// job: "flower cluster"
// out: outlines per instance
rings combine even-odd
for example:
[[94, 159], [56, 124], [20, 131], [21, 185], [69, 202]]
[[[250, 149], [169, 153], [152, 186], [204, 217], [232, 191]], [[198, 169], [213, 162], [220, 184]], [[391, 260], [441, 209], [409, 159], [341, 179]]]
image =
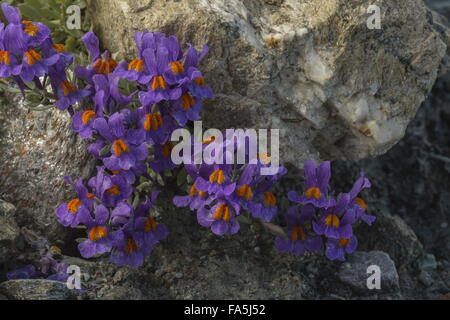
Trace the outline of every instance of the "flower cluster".
[[297, 256], [303, 254], [305, 250], [314, 251], [321, 250], [324, 238], [326, 242], [326, 256], [331, 260], [345, 261], [345, 254], [353, 253], [357, 246], [357, 239], [353, 233], [352, 225], [361, 220], [371, 226], [376, 217], [366, 214], [367, 206], [363, 199], [357, 196], [363, 189], [370, 188], [370, 182], [363, 174], [354, 184], [350, 192], [341, 194], [337, 199], [330, 195], [330, 187], [329, 183], [331, 176], [330, 162], [323, 162], [319, 166], [313, 161], [306, 161], [304, 168], [306, 181], [304, 194], [300, 195], [295, 190], [288, 193], [289, 200], [297, 204], [289, 209], [285, 216], [287, 227], [287, 238], [277, 237], [275, 241], [276, 247], [280, 252], [291, 253]]
[[[202, 141], [202, 150], [205, 158], [203, 163], [199, 165], [184, 165], [193, 182], [187, 196], [174, 196], [173, 203], [178, 207], [189, 207], [197, 212], [197, 220], [200, 225], [211, 228], [212, 232], [217, 235], [234, 234], [238, 232], [240, 228], [238, 217], [244, 210], [255, 218], [265, 222], [271, 221], [277, 216], [278, 210], [276, 197], [271, 191], [273, 186], [287, 171], [284, 167], [280, 167], [273, 175], [261, 175], [261, 168], [269, 166], [270, 162], [266, 156], [249, 157], [249, 151], [245, 150], [246, 164], [217, 164], [213, 160], [216, 151], [222, 159], [224, 154], [228, 160], [235, 156], [239, 148], [237, 135], [233, 135], [224, 141], [218, 141], [213, 137]], [[233, 163], [234, 161], [224, 161], [228, 163]], [[232, 141], [234, 146], [229, 147]]]
[[[51, 35], [50, 29], [43, 24], [21, 19], [18, 9], [9, 5], [6, 3], [2, 3], [2, 10], [4, 15], [8, 21], [8, 25], [0, 24], [0, 78], [10, 78], [16, 83], [23, 93], [28, 88], [36, 88], [45, 92], [52, 97], [56, 106], [60, 109], [65, 110], [77, 102], [79, 102], [90, 93], [85, 90], [80, 90], [72, 83], [67, 78], [67, 71], [74, 59], [74, 55], [67, 53], [64, 45], [53, 42]], [[46, 86], [51, 86], [53, 93], [47, 93]]]
[[44, 279], [66, 282], [69, 276], [67, 273], [68, 264], [63, 262], [59, 262], [56, 258], [61, 252], [59, 248], [48, 244], [46, 239], [34, 241], [32, 244], [32, 248], [38, 252], [40, 257], [40, 260], [37, 267], [31, 264], [7, 273], [8, 280], [26, 279], [46, 278]]
[[[114, 264], [140, 267], [155, 245], [169, 235], [164, 223], [158, 223], [154, 208], [159, 193], [160, 179], [164, 182], [166, 172], [177, 168], [171, 158], [173, 146], [170, 140], [173, 132], [200, 118], [202, 99], [212, 98], [213, 94], [197, 66], [209, 50], [205, 44], [200, 51], [190, 44], [183, 50], [177, 38], [160, 33], [136, 32], [135, 37], [137, 56], [131, 61], [116, 62], [108, 50], [101, 53], [99, 40], [93, 32], [86, 33], [82, 38], [90, 59], [87, 66], [79, 65], [73, 68], [74, 55], [67, 53], [63, 45], [53, 42], [50, 30], [41, 23], [21, 20], [19, 10], [3, 2], [2, 9], [9, 25], [0, 24], [0, 77], [16, 83], [23, 94], [41, 92], [42, 99], [62, 110], [67, 110], [72, 118], [71, 128], [83, 139], [89, 141], [88, 152], [98, 159], [96, 174], [87, 181], [65, 178], [76, 194], [72, 199], [58, 206], [55, 212], [59, 222], [66, 227], [86, 227], [86, 238], [78, 246], [81, 255], [86, 258], [109, 253]], [[232, 135], [223, 141], [214, 137], [192, 144], [195, 159], [201, 149], [203, 164], [187, 164], [181, 169], [187, 171], [192, 181], [187, 195], [174, 197], [173, 202], [177, 207], [188, 207], [196, 211], [198, 223], [218, 235], [235, 234], [240, 230], [239, 221], [243, 211], [266, 224], [278, 215], [277, 199], [272, 190], [274, 185], [287, 171], [283, 166], [271, 175], [262, 175], [261, 170], [270, 167], [270, 157], [266, 155], [252, 155], [238, 136]], [[362, 175], [350, 192], [334, 199], [329, 193], [330, 163], [325, 161], [318, 167], [310, 161], [305, 164], [306, 185], [304, 195], [289, 192], [289, 200], [301, 205], [290, 208], [285, 216], [287, 225], [287, 237], [278, 237], [275, 242], [279, 251], [300, 255], [306, 250], [315, 251], [320, 249], [325, 237], [327, 258], [345, 260], [345, 254], [355, 251], [357, 243], [351, 226], [360, 219], [371, 225], [374, 219], [365, 213], [367, 206], [358, 195], [361, 190], [370, 187], [369, 181]], [[247, 164], [234, 164], [229, 159], [241, 151], [243, 146]], [[59, 265], [49, 260], [49, 266], [58, 274]], [[21, 273], [37, 272], [31, 266]], [[226, 157], [225, 164], [214, 159]]]
[[[112, 251], [111, 261], [119, 265], [128, 264], [136, 267], [142, 265], [145, 257], [150, 253], [154, 245], [167, 236], [167, 229], [164, 224], [158, 224], [149, 212], [156, 199], [157, 192], [134, 207], [130, 204], [140, 199], [136, 189], [141, 180], [153, 181], [150, 172], [162, 173], [175, 168], [170, 156], [173, 146], [169, 139], [174, 130], [185, 126], [187, 122], [200, 119], [201, 99], [213, 96], [197, 66], [207, 51], [206, 45], [200, 53], [191, 45], [184, 54], [177, 39], [159, 33], [137, 32], [135, 36], [138, 57], [130, 62], [115, 63], [108, 51], [100, 54], [98, 38], [90, 31], [82, 38], [91, 58], [89, 67], [77, 66], [74, 73], [87, 84], [84, 90], [89, 92], [88, 103], [92, 107], [73, 114], [73, 129], [84, 139], [92, 139], [87, 150], [101, 161], [102, 165], [97, 167], [97, 175], [89, 180], [86, 187], [80, 179], [73, 185], [78, 194], [76, 198], [58, 207], [56, 214], [63, 225], [73, 227], [82, 224], [88, 227], [88, 239], [79, 245], [81, 255], [86, 258]], [[135, 86], [136, 90], [128, 96], [120, 92], [120, 81], [125, 81]]]

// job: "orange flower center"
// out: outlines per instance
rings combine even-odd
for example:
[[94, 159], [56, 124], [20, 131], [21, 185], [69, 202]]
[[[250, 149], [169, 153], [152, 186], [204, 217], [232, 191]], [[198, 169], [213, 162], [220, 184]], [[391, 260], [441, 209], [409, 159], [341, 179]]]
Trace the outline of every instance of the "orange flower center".
[[151, 217], [148, 217], [145, 223], [144, 228], [145, 232], [153, 231], [153, 233], [156, 229], [157, 224], [156, 224], [155, 220]]
[[87, 196], [89, 199], [93, 199], [95, 197], [93, 193], [88, 193]]
[[334, 228], [338, 228], [340, 225], [340, 221], [336, 214], [329, 214], [325, 219], [325, 223], [327, 227], [333, 226]]
[[166, 84], [164, 78], [161, 76], [155, 76], [152, 83], [152, 91], [155, 91], [160, 88], [165, 89], [166, 89]]
[[106, 190], [106, 193], [113, 195], [119, 195], [121, 194], [118, 186], [117, 185], [113, 185], [112, 187]]
[[109, 74], [114, 71], [117, 66], [117, 63], [111, 58], [109, 57], [104, 60], [100, 58], [94, 63], [93, 68], [96, 69], [98, 74]]
[[67, 207], [68, 211], [69, 211], [73, 214], [75, 214], [77, 212], [79, 207], [82, 203], [82, 201], [80, 199], [76, 198], [77, 199], [73, 199], [68, 202]]
[[163, 123], [163, 120], [160, 114], [156, 112], [154, 113], [147, 114], [144, 123], [144, 130], [147, 131], [155, 131], [161, 127], [162, 127]]
[[338, 245], [338, 246], [342, 248], [343, 247], [347, 246], [350, 242], [350, 239], [346, 238], [341, 238], [340, 240], [339, 238]]
[[85, 124], [86, 124], [91, 121], [92, 118], [96, 115], [94, 111], [90, 110], [86, 111], [82, 114], [82, 123]]
[[276, 198], [273, 193], [269, 192], [264, 192], [264, 200], [263, 202], [265, 206], [275, 206], [276, 204]]
[[136, 251], [139, 251], [140, 249], [134, 239], [130, 238], [128, 238], [126, 242], [125, 249], [124, 249], [127, 254], [130, 254]]
[[197, 189], [195, 185], [191, 185], [193, 186], [191, 187], [189, 192], [189, 196], [190, 196], [194, 197], [192, 196], [200, 195], [202, 197], [206, 196], [206, 192], [201, 191], [197, 190]]
[[66, 47], [62, 44], [52, 44], [52, 47], [59, 53], [66, 52]]
[[213, 142], [214, 142], [216, 138], [214, 137], [216, 136], [211, 136], [210, 138], [206, 139], [205, 139], [201, 142], [206, 145], [208, 145]]
[[104, 227], [98, 226], [96, 226], [92, 228], [89, 233], [89, 238], [90, 240], [95, 242], [95, 241], [99, 240], [108, 236], [108, 230]]
[[60, 85], [63, 89], [64, 95], [68, 95], [72, 92], [76, 92], [76, 88], [72, 83], [67, 80], [64, 80]]
[[174, 74], [177, 75], [185, 72], [185, 70], [182, 64], [178, 61], [176, 62], [172, 62], [171, 65], [171, 69]]
[[185, 93], [187, 94], [182, 95], [181, 99], [182, 107], [185, 111], [189, 110], [194, 104], [195, 106], [195, 100], [189, 93]]
[[305, 197], [311, 198], [320, 199], [321, 195], [321, 193], [320, 189], [316, 187], [312, 187], [307, 190], [305, 194], [307, 196]]
[[251, 200], [253, 196], [251, 187], [247, 185], [242, 185], [237, 189], [237, 193], [239, 197], [245, 197], [247, 201], [248, 200]]
[[0, 51], [0, 63], [4, 63], [9, 66], [10, 64], [10, 59], [9, 52], [7, 51]]
[[144, 67], [144, 61], [139, 59], [135, 59], [131, 61], [128, 66], [128, 70], [133, 70], [133, 69], [138, 72], [142, 71]]
[[355, 201], [361, 208], [366, 209], [367, 209], [367, 205], [363, 199], [358, 197], [355, 200]]
[[35, 36], [36, 36], [39, 31], [38, 27], [35, 26], [31, 21], [23, 20], [22, 22], [25, 27], [24, 32], [25, 33], [34, 37]]
[[213, 216], [214, 219], [217, 220], [222, 220], [226, 222], [230, 221], [231, 220], [231, 216], [230, 209], [229, 207], [223, 204], [219, 204]]
[[126, 144], [122, 139], [117, 139], [119, 140], [115, 140], [113, 144], [113, 150], [116, 156], [119, 157], [121, 156], [123, 152], [130, 152], [129, 148]]
[[299, 240], [304, 241], [306, 240], [306, 235], [302, 227], [296, 227], [292, 229], [290, 236], [291, 241], [295, 242], [295, 241]]
[[25, 53], [25, 56], [29, 65], [33, 65], [38, 61], [42, 60], [42, 59], [41, 55], [37, 53], [37, 52], [33, 50], [30, 50]]
[[198, 77], [200, 78], [195, 78], [194, 81], [195, 84], [199, 86], [205, 86], [206, 83], [204, 78], [202, 77]]
[[162, 147], [162, 151], [163, 157], [168, 158], [170, 155], [174, 147], [173, 143], [171, 142], [166, 142]]
[[224, 182], [225, 178], [224, 172], [221, 170], [216, 170], [210, 175], [209, 179], [210, 183], [212, 183], [216, 182], [221, 185]]

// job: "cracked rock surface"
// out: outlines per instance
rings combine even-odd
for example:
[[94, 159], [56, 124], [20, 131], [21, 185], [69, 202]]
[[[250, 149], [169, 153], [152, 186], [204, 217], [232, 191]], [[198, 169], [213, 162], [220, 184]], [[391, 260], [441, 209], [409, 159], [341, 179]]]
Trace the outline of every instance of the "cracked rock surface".
[[201, 66], [217, 97], [205, 103], [203, 118], [205, 125], [216, 128], [231, 128], [280, 129], [281, 160], [300, 167], [305, 159], [359, 159], [384, 153], [403, 137], [407, 126], [430, 91], [438, 75], [448, 69], [450, 34], [441, 17], [428, 9], [421, 0], [400, 1], [378, 0], [370, 2], [381, 9], [381, 30], [367, 28], [368, 5], [366, 0], [196, 0], [190, 1], [96, 0], [90, 2], [90, 10], [95, 26], [104, 46], [122, 57], [132, 59], [135, 54], [133, 33], [145, 29], [177, 36], [183, 44], [188, 42], [198, 46], [206, 42], [211, 51]]

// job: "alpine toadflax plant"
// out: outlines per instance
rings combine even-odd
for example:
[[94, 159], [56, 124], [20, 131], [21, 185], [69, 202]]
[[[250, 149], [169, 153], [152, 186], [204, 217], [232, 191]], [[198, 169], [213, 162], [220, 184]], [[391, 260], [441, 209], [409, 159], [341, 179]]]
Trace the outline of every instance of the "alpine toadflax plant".
[[[265, 154], [253, 159], [246, 153], [248, 164], [219, 164], [212, 161], [196, 164], [174, 165], [171, 156], [174, 146], [171, 141], [172, 132], [201, 119], [202, 100], [214, 96], [199, 68], [200, 61], [208, 54], [208, 47], [204, 44], [200, 50], [189, 44], [184, 49], [176, 37], [152, 32], [136, 32], [134, 39], [138, 55], [129, 61], [116, 62], [109, 51], [101, 51], [99, 40], [92, 31], [81, 37], [89, 56], [87, 64], [73, 66], [75, 56], [67, 52], [64, 45], [54, 42], [49, 28], [40, 23], [22, 20], [18, 10], [4, 2], [1, 7], [9, 24], [0, 23], [0, 77], [18, 86], [24, 96], [37, 96], [42, 104], [53, 105], [60, 110], [67, 110], [72, 120], [71, 128], [89, 144], [87, 151], [99, 161], [95, 174], [88, 180], [65, 177], [66, 182], [73, 188], [73, 196], [55, 209], [58, 222], [67, 227], [85, 229], [85, 238], [79, 240], [78, 250], [85, 259], [109, 253], [112, 264], [140, 267], [156, 244], [168, 237], [168, 230], [156, 208], [157, 199], [172, 172], [179, 174], [187, 171], [190, 181], [186, 194], [173, 197], [172, 203], [178, 207], [188, 207], [196, 213], [198, 223], [220, 237], [238, 233], [243, 215], [267, 225], [276, 220], [281, 210], [273, 187], [288, 170], [281, 166], [272, 176], [261, 175], [261, 168], [270, 166], [270, 156]], [[331, 194], [329, 183], [331, 172], [329, 161], [318, 165], [309, 160], [305, 165], [305, 190], [300, 194], [293, 191], [288, 194], [288, 199], [296, 204], [285, 213], [286, 233], [276, 238], [275, 245], [279, 251], [299, 255], [306, 251], [319, 251], [325, 242], [327, 258], [342, 260], [356, 249], [357, 241], [352, 228], [359, 219], [370, 225], [375, 218], [366, 214], [367, 206], [358, 193], [371, 186], [363, 174], [348, 193], [335, 197]], [[226, 147], [237, 138], [233, 136], [224, 141], [215, 141], [214, 137], [201, 141], [200, 150], [210, 150], [211, 160], [216, 152], [221, 151], [228, 157], [236, 156], [238, 145], [232, 150]], [[60, 265], [49, 259], [54, 272], [59, 273]], [[35, 270], [32, 266], [18, 272], [34, 274]]]

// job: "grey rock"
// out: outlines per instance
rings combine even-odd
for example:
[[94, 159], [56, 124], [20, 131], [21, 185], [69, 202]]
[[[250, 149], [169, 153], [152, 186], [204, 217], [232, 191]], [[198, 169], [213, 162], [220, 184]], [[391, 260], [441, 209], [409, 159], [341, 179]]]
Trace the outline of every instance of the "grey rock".
[[420, 270], [427, 271], [431, 271], [436, 270], [437, 266], [437, 262], [435, 256], [432, 254], [427, 254], [417, 260], [417, 265]]
[[55, 281], [36, 279], [31, 280], [27, 279], [28, 280], [13, 280], [4, 282], [0, 284], [0, 293], [4, 295], [11, 300], [64, 300], [77, 299], [73, 291], [68, 289], [66, 285], [63, 283]]
[[205, 103], [203, 118], [207, 126], [217, 128], [272, 128], [281, 130], [281, 160], [301, 167], [305, 159], [358, 159], [384, 153], [403, 137], [408, 124], [431, 89], [438, 75], [448, 69], [449, 29], [442, 24], [437, 14], [432, 13], [421, 0], [399, 1], [379, 0], [369, 3], [381, 7], [382, 30], [369, 30], [366, 25], [369, 15], [367, 11], [369, 4], [364, 0], [281, 0], [277, 1], [199, 0], [195, 1], [98, 0], [90, 2], [89, 10], [95, 26], [104, 46], [121, 57], [132, 59], [136, 54], [132, 35], [138, 30], [158, 31], [177, 36], [182, 43], [209, 44], [210, 51], [201, 68], [217, 97]]
[[393, 216], [387, 213], [385, 213], [377, 216], [377, 220], [369, 227], [364, 224], [362, 224], [358, 227], [356, 232], [361, 246], [366, 250], [376, 249], [388, 253], [398, 267], [410, 264], [415, 261], [423, 252], [423, 246], [412, 229], [398, 216]]
[[87, 178], [95, 166], [95, 159], [86, 152], [87, 145], [81, 141], [70, 128], [71, 121], [68, 113], [55, 109], [39, 112], [33, 112], [24, 107], [19, 96], [9, 96], [7, 100], [3, 98], [0, 101], [0, 147], [2, 151], [0, 155], [0, 198], [12, 203], [18, 208], [15, 219], [19, 226], [25, 226], [51, 240], [63, 238], [64, 228], [58, 225], [54, 212], [57, 206], [73, 197], [74, 192], [70, 186], [63, 181], [64, 175]]
[[419, 275], [419, 279], [421, 283], [427, 287], [431, 287], [432, 286], [434, 282], [433, 277], [428, 271], [422, 270]]
[[[389, 256], [389, 255], [384, 252], [378, 251], [372, 251], [370, 252], [356, 252], [349, 256], [348, 262], [344, 263], [341, 267], [338, 274], [339, 280], [348, 285], [353, 289], [363, 294], [371, 294], [394, 292], [399, 292], [399, 277], [394, 263]], [[375, 265], [379, 267], [381, 272], [381, 284], [380, 289], [368, 289], [367, 284], [367, 280], [370, 276], [367, 271], [368, 267], [372, 265]]]
[[17, 250], [22, 247], [23, 243], [19, 227], [14, 219], [15, 207], [12, 205], [0, 199], [0, 267], [4, 267], [8, 264], [12, 262], [15, 258], [17, 254]]
[[7, 297], [1, 294], [0, 295], [0, 301], [3, 300], [8, 300]]
[[11, 217], [16, 213], [16, 209], [14, 205], [12, 205], [12, 204], [0, 199], [0, 216], [7, 217]]
[[138, 289], [133, 287], [115, 286], [107, 290], [105, 290], [103, 296], [99, 299], [104, 300], [142, 300], [143, 296], [142, 292]]

